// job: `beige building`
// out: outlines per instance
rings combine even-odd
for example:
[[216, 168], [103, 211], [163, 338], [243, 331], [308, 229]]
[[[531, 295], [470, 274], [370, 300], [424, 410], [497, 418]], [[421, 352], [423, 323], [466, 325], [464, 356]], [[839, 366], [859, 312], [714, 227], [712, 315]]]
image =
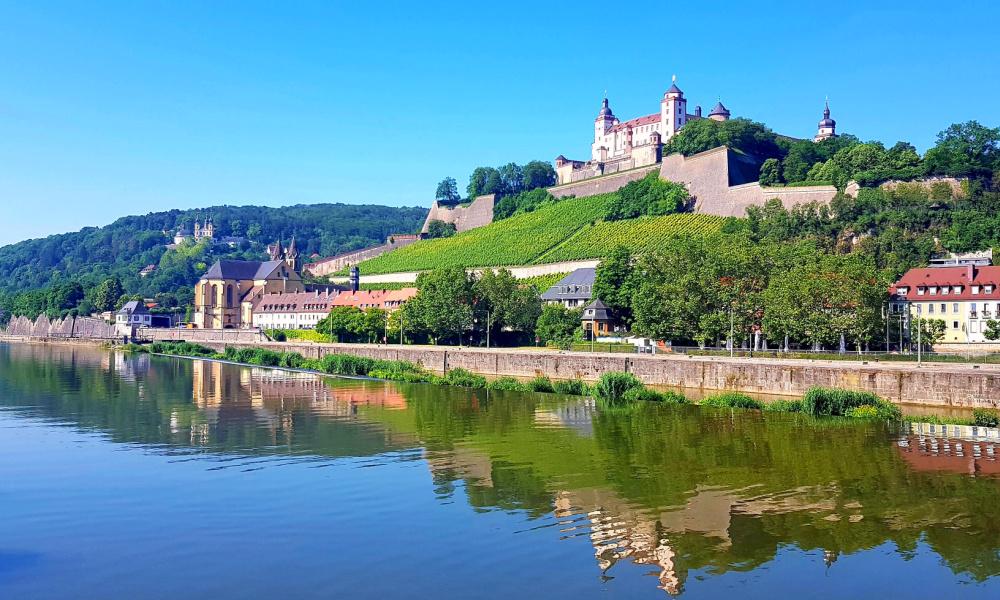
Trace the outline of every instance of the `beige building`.
[[1000, 266], [970, 264], [954, 266], [935, 266], [911, 269], [891, 288], [891, 311], [903, 321], [905, 329], [911, 319], [939, 320], [945, 323], [945, 331], [940, 343], [957, 344], [996, 343], [984, 337], [990, 320], [1000, 320]]
[[216, 329], [248, 328], [253, 325], [253, 308], [258, 299], [268, 294], [299, 292], [305, 291], [300, 274], [290, 265], [288, 260], [252, 261], [230, 261], [224, 260], [215, 263], [195, 286], [195, 311], [192, 325], [197, 328]]
[[317, 323], [328, 315], [339, 292], [337, 289], [323, 291], [265, 294], [257, 298], [253, 310], [252, 321], [254, 326], [263, 329], [314, 329]]

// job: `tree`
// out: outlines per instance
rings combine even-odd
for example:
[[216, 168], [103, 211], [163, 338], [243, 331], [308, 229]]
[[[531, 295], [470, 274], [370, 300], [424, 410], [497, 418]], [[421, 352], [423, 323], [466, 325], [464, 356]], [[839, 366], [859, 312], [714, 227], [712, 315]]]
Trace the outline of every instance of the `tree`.
[[361, 309], [351, 306], [335, 306], [329, 314], [316, 324], [316, 331], [338, 342], [354, 341], [365, 332], [365, 313]]
[[451, 177], [446, 177], [438, 184], [436, 189], [435, 198], [438, 202], [446, 204], [454, 204], [460, 201], [461, 198], [457, 189], [457, 183], [455, 179]]
[[386, 335], [388, 314], [385, 310], [378, 308], [370, 308], [364, 311], [364, 316], [361, 322], [360, 333], [369, 343], [380, 340]]
[[987, 327], [983, 334], [985, 338], [991, 341], [995, 341], [1000, 339], [1000, 321], [991, 319], [987, 321]]
[[925, 160], [930, 173], [953, 176], [987, 176], [996, 168], [1000, 159], [1000, 128], [987, 128], [974, 120], [959, 124], [953, 124], [937, 135], [937, 144], [926, 153]]
[[556, 173], [553, 167], [549, 162], [543, 161], [533, 160], [524, 165], [522, 172], [522, 189], [526, 191], [553, 186], [556, 182]]
[[495, 341], [500, 332], [506, 330], [523, 334], [531, 334], [541, 311], [541, 305], [537, 290], [532, 286], [521, 286], [508, 269], [491, 270], [487, 268], [473, 286], [475, 298], [475, 320], [482, 325], [483, 332], [488, 331], [491, 341]]
[[627, 325], [632, 322], [632, 299], [640, 284], [640, 279], [630, 251], [625, 246], [618, 246], [612, 250], [606, 258], [600, 262], [596, 270], [592, 297], [601, 299], [612, 312], [615, 318]]
[[684, 209], [689, 199], [687, 189], [683, 184], [667, 181], [660, 178], [657, 170], [640, 179], [627, 184], [618, 191], [613, 200], [609, 203], [605, 218], [610, 221], [636, 218], [640, 216], [658, 216], [676, 213]]
[[540, 342], [547, 345], [560, 348], [569, 348], [576, 332], [581, 328], [582, 309], [569, 309], [560, 304], [547, 304], [542, 308], [535, 327], [535, 333]]
[[469, 183], [467, 187], [467, 196], [470, 200], [482, 195], [499, 193], [500, 178], [497, 170], [491, 167], [477, 167], [470, 176]]
[[781, 172], [780, 168], [781, 164], [779, 160], [775, 158], [770, 158], [765, 160], [760, 169], [759, 182], [761, 186], [773, 186], [781, 183]]
[[259, 241], [261, 237], [262, 233], [262, 226], [258, 223], [251, 223], [247, 229], [247, 237], [252, 240]]
[[513, 196], [504, 196], [496, 204], [494, 208], [494, 220], [501, 220], [519, 214], [530, 212], [540, 207], [551, 203], [558, 202], [545, 188], [537, 188], [536, 189], [525, 191]]
[[[915, 343], [919, 341], [922, 349], [926, 350], [930, 349], [942, 339], [947, 329], [947, 325], [944, 320], [939, 319], [919, 318], [911, 321], [910, 326], [911, 330], [910, 335], [911, 342]], [[919, 334], [917, 329], [919, 326]]]
[[428, 227], [427, 237], [431, 239], [451, 237], [456, 234], [457, 230], [455, 223], [447, 223], [441, 220], [434, 219], [429, 222]]
[[777, 140], [777, 135], [763, 124], [740, 118], [720, 122], [710, 119], [702, 119], [689, 122], [665, 144], [663, 154], [678, 153], [688, 156], [723, 146], [744, 152], [761, 159], [774, 158], [781, 158], [784, 153]]
[[405, 327], [410, 331], [418, 331], [424, 333], [433, 339], [459, 342], [463, 334], [473, 327], [473, 290], [474, 280], [461, 267], [449, 267], [419, 274], [417, 280], [418, 294], [403, 306]]
[[105, 280], [94, 289], [92, 302], [96, 310], [100, 312], [110, 311], [114, 309], [118, 300], [124, 293], [120, 279], [116, 277], [112, 277]]
[[50, 317], [56, 317], [60, 316], [65, 312], [75, 308], [85, 298], [85, 293], [81, 283], [73, 281], [56, 284], [50, 288], [47, 295], [47, 311]]

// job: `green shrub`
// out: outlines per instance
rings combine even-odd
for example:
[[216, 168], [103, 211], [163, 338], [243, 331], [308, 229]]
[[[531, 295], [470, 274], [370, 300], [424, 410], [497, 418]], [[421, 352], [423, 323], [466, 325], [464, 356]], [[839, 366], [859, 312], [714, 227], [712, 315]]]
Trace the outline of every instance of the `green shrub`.
[[482, 376], [474, 374], [465, 369], [459, 368], [448, 370], [448, 372], [443, 379], [449, 385], [464, 387], [474, 388], [478, 389], [486, 387], [486, 378]]
[[283, 342], [287, 341], [288, 337], [285, 331], [277, 329], [266, 330], [265, 334], [274, 341], [279, 342]]
[[590, 388], [586, 383], [579, 379], [573, 379], [571, 380], [561, 380], [554, 382], [553, 387], [554, 392], [567, 395], [584, 396], [590, 393]]
[[592, 391], [596, 398], [606, 403], [615, 404], [620, 403], [625, 401], [624, 395], [631, 389], [636, 388], [643, 388], [644, 386], [640, 380], [630, 373], [618, 372], [609, 372], [601, 375], [597, 383], [593, 386]]
[[[878, 396], [870, 392], [829, 388], [814, 387], [807, 391], [802, 401], [802, 412], [815, 416], [850, 416], [851, 409], [866, 406], [875, 408], [879, 414], [887, 418], [898, 418], [901, 414], [899, 408], [892, 404], [885, 401]], [[861, 412], [867, 414], [867, 410]]]
[[802, 400], [786, 400], [782, 399], [766, 403], [763, 410], [770, 412], [785, 412], [798, 413], [803, 411]]
[[753, 409], [761, 410], [765, 407], [762, 402], [742, 393], [734, 392], [723, 392], [708, 397], [702, 400], [701, 405], [720, 408], [730, 408]]
[[531, 390], [531, 385], [522, 382], [513, 377], [501, 377], [488, 382], [486, 387], [491, 390], [504, 391], [518, 391], [523, 392]]
[[531, 390], [535, 392], [552, 393], [554, 389], [552, 381], [547, 376], [538, 376], [532, 380], [529, 385]]
[[877, 407], [865, 404], [848, 409], [845, 415], [852, 418], [871, 419], [876, 419], [881, 417], [881, 412]]
[[981, 408], [977, 408], [973, 410], [973, 421], [974, 425], [982, 427], [998, 427], [1000, 424], [1000, 415], [996, 410]]
[[364, 376], [368, 375], [370, 371], [376, 368], [375, 361], [369, 358], [350, 355], [332, 354], [324, 355], [320, 360], [320, 366], [322, 371], [329, 374]]
[[280, 364], [281, 367], [298, 369], [303, 367], [306, 361], [302, 355], [298, 353], [286, 353], [281, 353]]
[[624, 394], [623, 399], [625, 403], [646, 402], [651, 402], [669, 404], [683, 404], [688, 401], [683, 395], [672, 391], [664, 392], [660, 392], [644, 387], [634, 387], [627, 390]]

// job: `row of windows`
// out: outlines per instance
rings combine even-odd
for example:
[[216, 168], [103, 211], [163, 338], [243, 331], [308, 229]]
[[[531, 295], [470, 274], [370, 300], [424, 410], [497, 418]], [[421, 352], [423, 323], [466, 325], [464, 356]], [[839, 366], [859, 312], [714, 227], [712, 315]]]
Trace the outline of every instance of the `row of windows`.
[[[922, 286], [917, 288], [917, 295], [925, 295], [925, 293], [947, 295], [950, 293], [960, 294], [964, 291], [964, 286], [960, 285], [954, 286], [932, 286], [924, 287]], [[988, 284], [983, 286], [976, 285], [972, 286], [972, 295], [978, 295], [981, 293], [990, 294], [994, 292], [994, 285]], [[904, 287], [899, 289], [899, 294], [905, 296], [909, 289]]]
[[[938, 314], [947, 314], [948, 310], [948, 303], [940, 303], [939, 305], [931, 304], [927, 304], [928, 314], [935, 314], [935, 307], [939, 306]], [[976, 303], [969, 304], [970, 314], [974, 316], [978, 315], [978, 309], [979, 305]], [[957, 315], [960, 311], [960, 303], [952, 303], [951, 312]], [[989, 313], [991, 304], [983, 303], [982, 308], [985, 313]], [[917, 314], [922, 314], [922, 305], [916, 305], [917, 310]], [[996, 303], [995, 307], [998, 315], [1000, 315], [1000, 303]]]

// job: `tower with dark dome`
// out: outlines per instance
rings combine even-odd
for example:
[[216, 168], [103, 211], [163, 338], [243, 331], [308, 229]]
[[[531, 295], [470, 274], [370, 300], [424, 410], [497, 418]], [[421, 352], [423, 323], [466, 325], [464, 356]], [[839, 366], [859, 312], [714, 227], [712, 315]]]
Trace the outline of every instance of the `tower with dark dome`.
[[818, 125], [818, 131], [814, 139], [815, 142], [819, 142], [823, 140], [837, 136], [836, 131], [836, 121], [831, 118], [828, 99], [825, 104], [825, 108], [823, 112], [823, 118]]
[[601, 108], [595, 122], [595, 131], [594, 142], [592, 146], [592, 157], [596, 160], [606, 160], [612, 149], [606, 145], [604, 139], [607, 134], [614, 126], [618, 124], [618, 120], [614, 115], [610, 108], [608, 98], [604, 97]]

